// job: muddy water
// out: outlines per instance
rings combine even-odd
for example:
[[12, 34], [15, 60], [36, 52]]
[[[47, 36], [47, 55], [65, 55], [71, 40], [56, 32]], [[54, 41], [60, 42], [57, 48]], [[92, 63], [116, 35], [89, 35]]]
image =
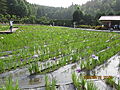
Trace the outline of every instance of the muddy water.
[[[45, 90], [45, 74], [42, 75], [34, 75], [30, 76], [30, 73], [29, 73], [27, 68], [25, 66], [24, 68], [13, 70], [15, 71], [11, 71], [6, 73], [0, 74], [0, 84], [1, 86], [4, 82], [2, 81], [5, 81], [5, 77], [11, 76], [11, 77], [14, 81], [18, 80], [19, 82], [19, 87], [23, 90]], [[79, 65], [78, 63], [74, 63], [72, 64], [67, 65], [63, 67], [62, 67], [59, 69], [51, 73], [47, 74], [46, 74], [49, 78], [49, 82], [53, 78], [57, 80], [56, 86], [57, 84], [57, 90], [75, 90], [75, 89], [72, 83], [71, 74], [72, 72], [77, 70], [78, 68], [79, 70]], [[119, 60], [120, 56], [116, 55], [111, 58], [104, 64], [98, 67], [97, 67], [93, 70], [87, 73], [89, 74], [87, 75], [107, 76], [118, 76], [116, 75], [120, 74], [119, 67], [118, 68]], [[103, 80], [93, 80], [95, 84], [99, 89], [100, 90], [111, 90], [112, 88], [106, 85]], [[85, 72], [80, 72], [83, 73]]]

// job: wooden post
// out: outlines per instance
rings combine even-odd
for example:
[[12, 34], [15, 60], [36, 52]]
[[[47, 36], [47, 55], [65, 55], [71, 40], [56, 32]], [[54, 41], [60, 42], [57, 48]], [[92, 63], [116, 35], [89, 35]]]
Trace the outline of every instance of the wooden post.
[[55, 23], [53, 21], [53, 27]]
[[109, 23], [109, 28], [111, 28], [111, 20]]

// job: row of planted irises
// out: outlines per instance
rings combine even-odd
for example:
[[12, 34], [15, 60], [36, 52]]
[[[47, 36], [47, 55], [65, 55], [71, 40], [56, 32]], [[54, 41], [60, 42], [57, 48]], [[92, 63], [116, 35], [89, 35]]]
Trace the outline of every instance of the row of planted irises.
[[[27, 63], [34, 61], [36, 59], [32, 60], [33, 58], [28, 58], [28, 59], [31, 59], [31, 60], [25, 60], [26, 57], [24, 55], [26, 55], [29, 52], [26, 50], [27, 51], [26, 54], [25, 54], [25, 52], [22, 52], [24, 54], [23, 56], [16, 56], [20, 58], [17, 58], [19, 60], [18, 62], [16, 63], [16, 60], [14, 60], [12, 61], [11, 58], [8, 58], [9, 60], [7, 60], [5, 62], [8, 62], [10, 64], [8, 65], [5, 63], [5, 65], [7, 65], [9, 67], [10, 66], [11, 68], [15, 68], [21, 64], [23, 64], [23, 65]], [[40, 58], [36, 60], [40, 60], [41, 61], [41, 60], [49, 59], [50, 58], [50, 56], [43, 55], [43, 58], [41, 57], [41, 59]], [[62, 57], [68, 54], [69, 52], [73, 52], [73, 51], [68, 51], [66, 52], [67, 53], [62, 55], [62, 52], [60, 52], [58, 54], [59, 57]], [[89, 56], [89, 53], [83, 53], [79, 55], [84, 56], [86, 57]], [[74, 50], [77, 53], [79, 54], [82, 51], [77, 48], [77, 50]], [[56, 59], [57, 57], [56, 58], [57, 54], [53, 55], [53, 52], [52, 55], [54, 56], [54, 59]], [[69, 57], [71, 57], [69, 53]], [[11, 60], [11, 63], [10, 63], [10, 60]], [[25, 57], [24, 59], [23, 56]], [[87, 50], [89, 50], [88, 48]], [[49, 53], [48, 55], [50, 55]], [[21, 61], [23, 62], [21, 63]], [[95, 48], [92, 48], [95, 49]], [[16, 59], [16, 57], [15, 58]], [[19, 59], [21, 59], [19, 60]], [[22, 60], [20, 61], [20, 60]], [[15, 61], [13, 62], [13, 61]], [[12, 66], [11, 65], [12, 64]], [[93, 44], [92, 45], [93, 45]], [[86, 50], [85, 51], [86, 51]], [[90, 53], [91, 54], [91, 53]], [[42, 56], [42, 55], [41, 55]], [[73, 55], [72, 56], [73, 56]], [[87, 55], [87, 56], [86, 56]], [[46, 57], [45, 56], [46, 56]], [[22, 57], [22, 58], [21, 57]], [[31, 60], [32, 60], [32, 61]], [[20, 61], [20, 62], [19, 61]], [[14, 65], [15, 64], [15, 65]]]
[[[90, 58], [90, 55], [87, 59], [86, 57], [85, 60], [82, 59], [80, 54], [78, 53], [72, 53], [71, 55], [67, 56], [64, 57], [59, 59], [59, 60], [54, 61], [56, 62], [47, 62], [43, 64], [37, 63], [36, 62], [30, 65], [29, 69], [30, 73], [30, 74], [45, 73], [51, 72], [59, 68], [68, 64], [76, 62], [80, 60], [81, 61], [80, 64], [80, 68], [81, 72], [83, 70], [87, 71], [85, 70], [89, 71], [93, 69], [97, 66], [106, 62], [109, 58], [117, 53], [120, 49], [119, 50], [120, 46], [116, 46], [115, 48], [107, 49], [106, 51], [98, 53], [99, 54], [95, 54], [98, 56], [92, 55], [91, 54], [93, 53], [88, 53], [92, 56]], [[96, 57], [98, 58], [95, 58]]]
[[[119, 44], [119, 40], [115, 40], [118, 38], [119, 38], [117, 34], [101, 33], [93, 32], [73, 30], [69, 30], [69, 28], [60, 28], [42, 27], [44, 29], [48, 29], [46, 30], [36, 30], [39, 29], [38, 27], [39, 26], [32, 28], [34, 30], [28, 30], [21, 32], [18, 31], [17, 33], [13, 34], [13, 36], [14, 38], [17, 34], [21, 41], [21, 37], [23, 42], [23, 40], [27, 43], [31, 43], [29, 46], [25, 44], [28, 48], [23, 49], [19, 49], [18, 48], [18, 47], [14, 47], [15, 48], [10, 57], [5, 58], [0, 62], [1, 66], [1, 72], [3, 72], [6, 70], [15, 69], [15, 68], [38, 60], [40, 61], [59, 58], [69, 55], [67, 56], [71, 57], [71, 53], [75, 52], [74, 53], [80, 58], [88, 58], [91, 54], [95, 53], [96, 54], [97, 52], [107, 48], [112, 48], [110, 47], [117, 45], [115, 44]], [[15, 40], [9, 41], [7, 37], [7, 42], [11, 42], [11, 46], [15, 46], [17, 39], [12, 45], [12, 41], [14, 41]], [[30, 37], [32, 37], [34, 41], [30, 38], [30, 40], [28, 39]], [[2, 44], [6, 46], [6, 43], [2, 43]], [[22, 38], [25, 36], [24, 35], [28, 38], [27, 39], [26, 38]], [[5, 41], [6, 39], [3, 38], [2, 40]], [[21, 29], [26, 29], [26, 28], [21, 27], [23, 28]], [[27, 27], [27, 29], [29, 29], [31, 28]], [[37, 59], [33, 58], [36, 57], [37, 57]], [[3, 48], [2, 52], [4, 50]], [[8, 43], [7, 45], [9, 46]], [[15, 50], [16, 49], [17, 49], [19, 50]], [[19, 36], [20, 34], [20, 38]], [[17, 45], [19, 46], [19, 44]], [[22, 46], [24, 46], [23, 44]], [[13, 49], [13, 47], [11, 48]], [[74, 56], [73, 54], [72, 56]]]
[[9, 29], [9, 26], [7, 25], [0, 25], [0, 31], [4, 31]]
[[86, 80], [84, 76], [80, 76], [78, 75], [74, 72], [72, 74], [72, 78], [73, 84], [77, 90], [98, 90], [98, 89], [94, 84], [92, 81], [88, 81], [87, 78]]
[[[0, 35], [1, 38], [0, 39], [1, 40], [0, 45], [1, 45], [0, 52], [4, 51], [8, 51], [17, 49], [22, 48], [25, 46], [30, 46], [34, 44], [34, 43], [38, 43], [40, 45], [54, 44], [59, 43], [57, 44], [63, 43], [61, 44], [65, 43], [69, 43], [69, 42], [77, 40], [78, 41], [83, 41], [83, 40], [80, 39], [83, 38], [84, 42], [91, 38], [91, 39], [95, 38], [99, 38], [100, 41], [100, 37], [102, 41], [104, 36], [104, 39], [108, 39], [112, 38], [114, 39], [120, 36], [118, 35], [111, 34], [105, 33], [97, 33], [93, 32], [83, 31], [82, 32], [77, 30], [69, 30], [69, 28], [65, 28], [67, 29], [65, 31], [63, 27], [62, 29], [60, 28], [53, 28], [53, 29], [46, 27], [39, 26], [39, 29], [37, 25], [36, 27], [34, 26], [29, 26], [27, 27], [22, 27], [17, 33], [10, 35]], [[32, 28], [33, 27], [35, 28]]]

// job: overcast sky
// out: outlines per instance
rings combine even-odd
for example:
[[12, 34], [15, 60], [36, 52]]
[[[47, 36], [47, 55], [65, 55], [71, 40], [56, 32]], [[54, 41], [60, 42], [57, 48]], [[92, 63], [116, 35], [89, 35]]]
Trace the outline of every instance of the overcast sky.
[[42, 5], [48, 6], [61, 7], [62, 6], [63, 7], [67, 7], [71, 5], [72, 5], [72, 1], [74, 5], [75, 4], [79, 4], [80, 5], [86, 3], [87, 1], [91, 1], [89, 0], [27, 0], [28, 2], [37, 4]]

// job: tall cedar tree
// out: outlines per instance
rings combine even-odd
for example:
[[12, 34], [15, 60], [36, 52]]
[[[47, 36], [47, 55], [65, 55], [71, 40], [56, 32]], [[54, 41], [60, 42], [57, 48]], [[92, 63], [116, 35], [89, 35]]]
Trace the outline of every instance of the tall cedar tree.
[[77, 9], [73, 14], [73, 21], [76, 22], [78, 23], [76, 24], [81, 24], [83, 19], [83, 15], [82, 10], [81, 12], [78, 6]]
[[0, 14], [4, 14], [2, 15], [7, 14], [7, 1], [5, 0], [0, 0]]

